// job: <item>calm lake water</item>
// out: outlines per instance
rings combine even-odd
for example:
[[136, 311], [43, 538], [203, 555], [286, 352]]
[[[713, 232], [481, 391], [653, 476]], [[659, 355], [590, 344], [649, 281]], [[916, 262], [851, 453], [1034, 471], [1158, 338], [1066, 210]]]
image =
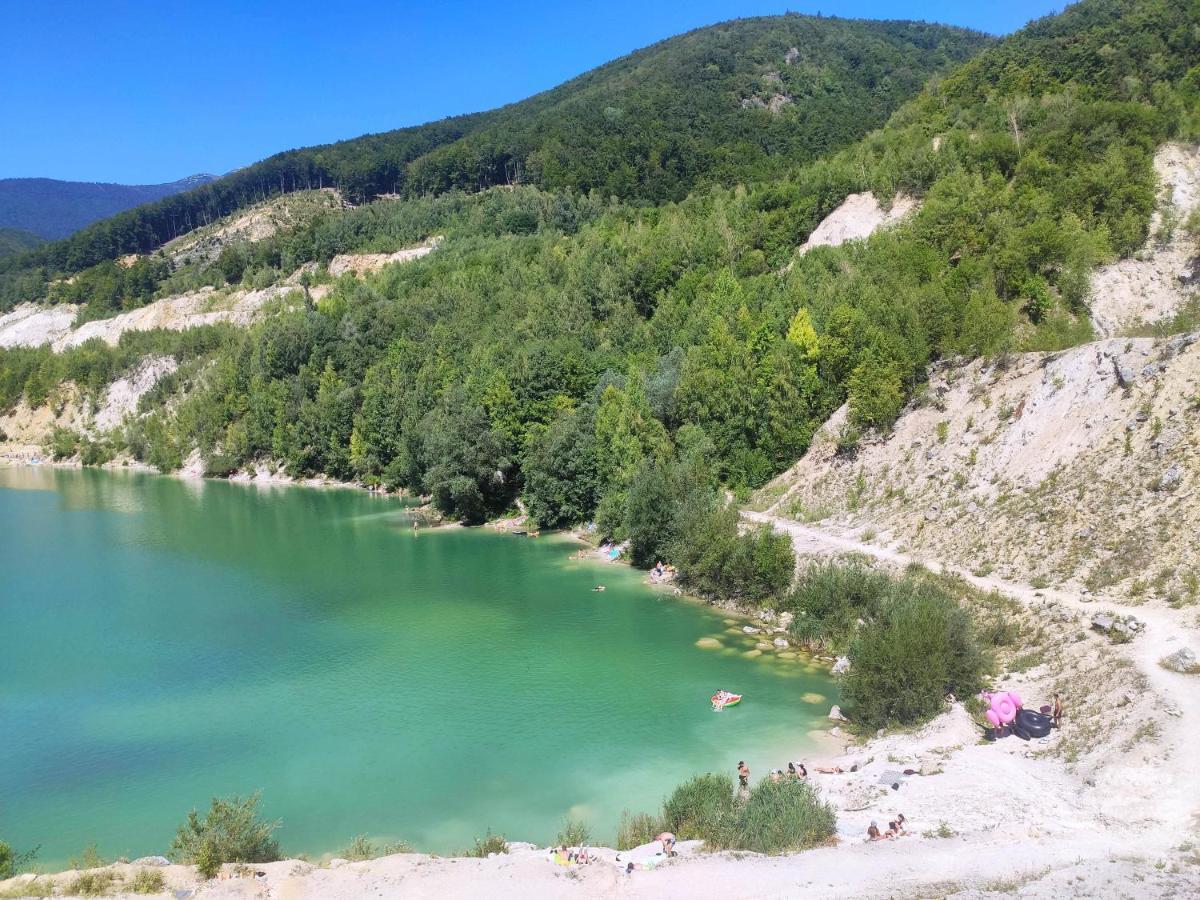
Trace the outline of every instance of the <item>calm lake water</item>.
[[[677, 781], [704, 770], [730, 770], [745, 757], [757, 776], [804, 753], [834, 697], [831, 679], [804, 662], [744, 658], [745, 640], [711, 610], [655, 592], [627, 567], [569, 559], [575, 545], [562, 538], [523, 539], [478, 528], [414, 533], [402, 503], [357, 492], [186, 481], [135, 473], [0, 467], [0, 836], [19, 848], [40, 844], [43, 864], [60, 863], [94, 840], [104, 856], [163, 853], [185, 812], [217, 795], [262, 791], [264, 813], [284, 821], [278, 836], [286, 852], [334, 852], [359, 832], [441, 853], [468, 845], [489, 827], [514, 839], [550, 842], [566, 815], [585, 818], [599, 841], [611, 839], [622, 808], [651, 809]], [[746, 693], [743, 706], [714, 715], [707, 699], [719, 687]], [[726, 650], [697, 649], [697, 638], [722, 636]]]

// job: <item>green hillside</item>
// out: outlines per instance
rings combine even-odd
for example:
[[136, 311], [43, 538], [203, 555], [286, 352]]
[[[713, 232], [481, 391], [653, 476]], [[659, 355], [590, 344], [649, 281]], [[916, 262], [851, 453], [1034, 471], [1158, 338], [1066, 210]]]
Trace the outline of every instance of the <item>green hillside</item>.
[[[847, 455], [872, 428], [886, 428], [910, 398], [919, 403], [926, 366], [938, 357], [1066, 347], [1091, 337], [1085, 306], [1089, 275], [1096, 264], [1135, 251], [1144, 241], [1156, 191], [1151, 158], [1161, 141], [1200, 137], [1200, 34], [1195, 2], [1088, 0], [999, 43], [929, 87], [863, 140], [743, 188], [712, 186], [679, 201], [647, 206], [531, 186], [377, 203], [323, 216], [264, 241], [228, 248], [222, 259], [173, 272], [139, 274], [174, 290], [208, 284], [259, 286], [348, 250], [389, 250], [441, 233], [447, 239], [432, 255], [361, 281], [344, 277], [315, 307], [296, 309], [243, 331], [132, 335], [116, 350], [92, 346], [56, 356], [43, 349], [0, 353], [0, 408], [22, 397], [38, 403], [61, 378], [97, 386], [150, 350], [175, 353], [185, 364], [147, 400], [152, 414], [90, 453], [96, 459], [122, 448], [167, 470], [198, 447], [213, 472], [225, 472], [254, 460], [275, 460], [296, 476], [323, 473], [427, 493], [447, 515], [475, 522], [522, 497], [546, 527], [594, 519], [604, 534], [632, 540], [634, 560], [676, 559], [717, 594], [754, 581], [755, 548], [736, 542], [736, 524], [718, 502], [720, 485], [742, 491], [759, 485], [797, 460], [828, 415], [848, 399], [851, 414], [840, 444]], [[847, 195], [866, 189], [886, 201], [903, 191], [923, 201], [915, 216], [867, 241], [795, 255], [795, 248]]]
[[36, 247], [44, 242], [44, 239], [31, 232], [15, 228], [0, 227], [0, 258], [16, 255]]
[[313, 148], [284, 152], [183, 195], [148, 205], [97, 224], [23, 262], [69, 273], [130, 252], [148, 252], [180, 234], [276, 193], [334, 185], [356, 203], [387, 192], [415, 196], [455, 189], [473, 190], [520, 182], [554, 190], [596, 191], [630, 201], [657, 202], [681, 198], [697, 184], [757, 180], [847, 144], [879, 125], [933, 75], [967, 58], [990, 40], [979, 33], [919, 23], [859, 21], [789, 15], [729, 22], [672, 38], [600, 67], [547, 92], [500, 109]]

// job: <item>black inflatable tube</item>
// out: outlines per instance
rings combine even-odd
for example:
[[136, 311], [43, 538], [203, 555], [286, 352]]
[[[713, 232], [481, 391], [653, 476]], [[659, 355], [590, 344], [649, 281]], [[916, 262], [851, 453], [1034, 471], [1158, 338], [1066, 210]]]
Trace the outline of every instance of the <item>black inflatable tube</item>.
[[1023, 708], [1018, 713], [1013, 725], [1015, 731], [1019, 728], [1019, 736], [1029, 735], [1024, 739], [1045, 737], [1050, 733], [1053, 722], [1050, 716]]

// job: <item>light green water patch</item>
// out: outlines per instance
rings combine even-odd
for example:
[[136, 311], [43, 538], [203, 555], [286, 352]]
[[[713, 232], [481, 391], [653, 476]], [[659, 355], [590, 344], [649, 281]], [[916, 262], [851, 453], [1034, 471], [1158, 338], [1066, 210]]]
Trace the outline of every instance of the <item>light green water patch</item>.
[[[489, 827], [517, 839], [549, 842], [570, 811], [586, 816], [599, 838], [611, 839], [622, 808], [652, 809], [675, 783], [699, 771], [732, 769], [740, 758], [764, 772], [804, 753], [823, 712], [803, 700], [807, 691], [837, 699], [828, 675], [768, 656], [750, 661], [734, 648], [704, 649], [696, 643], [724, 631], [722, 615], [651, 589], [628, 567], [569, 560], [574, 545], [551, 536], [528, 540], [483, 529], [416, 530], [404, 503], [360, 492], [190, 481], [134, 473], [0, 468], [0, 737], [0, 836], [19, 847], [42, 846], [42, 864], [56, 866], [94, 840], [106, 856], [162, 853], [187, 810], [217, 795], [263, 791], [263, 812], [284, 821], [279, 840], [290, 853], [337, 851], [356, 833], [403, 839], [438, 853], [464, 847]], [[742, 705], [714, 716], [708, 699], [717, 688], [746, 694]]]

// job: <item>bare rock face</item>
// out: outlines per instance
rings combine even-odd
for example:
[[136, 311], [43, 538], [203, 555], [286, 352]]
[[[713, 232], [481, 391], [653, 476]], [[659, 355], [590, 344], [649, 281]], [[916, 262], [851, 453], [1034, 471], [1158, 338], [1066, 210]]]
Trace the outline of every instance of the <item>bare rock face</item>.
[[1184, 674], [1200, 674], [1200, 663], [1197, 659], [1196, 653], [1188, 647], [1184, 647], [1161, 659], [1160, 664], [1164, 669]]

